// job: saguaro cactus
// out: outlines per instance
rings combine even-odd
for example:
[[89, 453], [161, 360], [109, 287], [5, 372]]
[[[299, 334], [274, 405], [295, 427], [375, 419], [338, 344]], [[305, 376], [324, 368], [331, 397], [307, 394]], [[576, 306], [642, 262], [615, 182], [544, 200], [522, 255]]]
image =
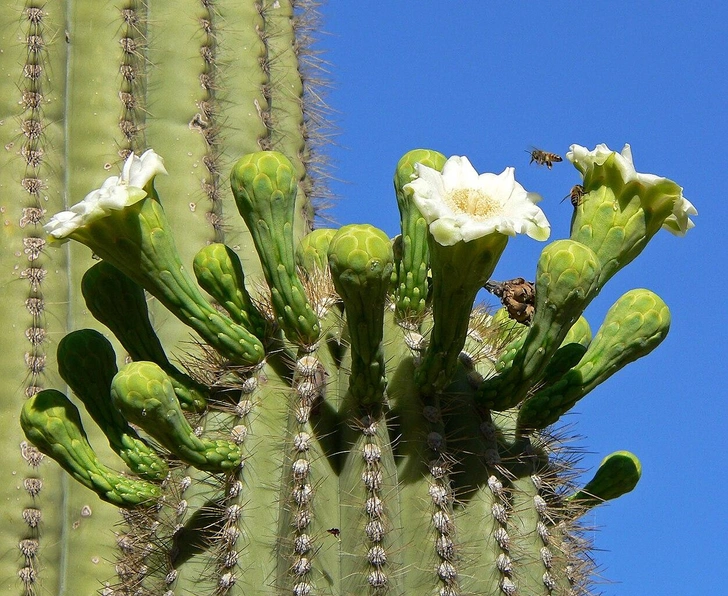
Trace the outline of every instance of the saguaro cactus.
[[[667, 306], [649, 289], [632, 290], [617, 300], [593, 338], [582, 311], [617, 271], [632, 261], [662, 227], [682, 235], [696, 212], [673, 181], [635, 171], [628, 145], [622, 152], [573, 146], [567, 157], [582, 175], [582, 193], [575, 205], [570, 238], [547, 243], [537, 264], [534, 287], [508, 296], [535, 300], [512, 321], [506, 308], [491, 314], [473, 305], [478, 290], [487, 283], [509, 237], [521, 232], [543, 242], [551, 230], [535, 196], [516, 183], [512, 167], [499, 174], [478, 174], [465, 157], [446, 158], [431, 149], [410, 151], [396, 166], [394, 180], [403, 233], [393, 241], [369, 224], [310, 231], [309, 182], [301, 136], [300, 92], [277, 114], [275, 90], [288, 89], [271, 73], [292, 45], [279, 23], [290, 22], [287, 4], [275, 2], [247, 12], [259, 58], [243, 66], [264, 90], [242, 103], [271, 107], [253, 113], [264, 126], [229, 168], [232, 197], [245, 225], [241, 243], [222, 236], [235, 219], [224, 210], [223, 155], [216, 140], [223, 127], [191, 118], [187, 130], [201, 130], [205, 151], [197, 163], [208, 168], [201, 186], [211, 199], [209, 235], [190, 236], [191, 224], [174, 209], [193, 179], [181, 158], [194, 144], [154, 142], [149, 121], [149, 146], [179, 145], [175, 160], [123, 146], [122, 175], [98, 180], [70, 196], [86, 199], [36, 222], [37, 260], [83, 244], [101, 259], [72, 284], [84, 290], [74, 313], [87, 309], [103, 326], [67, 316], [69, 334], [58, 340], [57, 369], [74, 394], [40, 386], [41, 373], [57, 363], [48, 358], [16, 404], [25, 438], [21, 453], [34, 472], [23, 469], [10, 500], [20, 512], [6, 527], [20, 551], [10, 562], [21, 592], [132, 594], [500, 594], [588, 594], [593, 564], [578, 519], [590, 508], [635, 488], [641, 468], [635, 455], [621, 451], [609, 455], [586, 486], [574, 486], [571, 460], [551, 427], [596, 385], [661, 343], [671, 323]], [[229, 16], [221, 5], [205, 2], [202, 89], [220, 103], [215, 54], [224, 45], [213, 24], [215, 15]], [[150, 43], [139, 55], [153, 57], [154, 37], [133, 16], [141, 5], [122, 10], [122, 21]], [[40, 163], [21, 163], [18, 189], [39, 178]], [[41, 305], [49, 274], [24, 274], [38, 280], [30, 304]], [[156, 332], [150, 320], [177, 320], [189, 331]], [[22, 13], [31, 26], [45, 26], [51, 8]], [[40, 362], [46, 342], [36, 341], [28, 359]], [[71, 518], [74, 498], [83, 503], [78, 528]], [[25, 140], [13, 163], [37, 148]], [[129, 82], [126, 62], [118, 80]], [[242, 98], [228, 96], [233, 110]], [[156, 299], [150, 311], [144, 293]]]

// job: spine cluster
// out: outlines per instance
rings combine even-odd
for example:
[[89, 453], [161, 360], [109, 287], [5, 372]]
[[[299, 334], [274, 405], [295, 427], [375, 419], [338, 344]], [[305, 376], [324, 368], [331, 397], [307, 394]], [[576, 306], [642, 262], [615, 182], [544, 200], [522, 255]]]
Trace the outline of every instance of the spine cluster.
[[[46, 351], [45, 299], [43, 285], [47, 272], [44, 251], [46, 242], [41, 229], [44, 219], [43, 196], [45, 189], [44, 172], [47, 167], [44, 128], [49, 125], [43, 109], [47, 102], [48, 82], [46, 51], [48, 33], [45, 21], [46, 13], [41, 5], [29, 4], [23, 11], [21, 29], [26, 51], [19, 88], [22, 111], [18, 138], [19, 152], [24, 163], [24, 173], [20, 183], [23, 208], [19, 226], [23, 231], [21, 251], [28, 261], [19, 276], [27, 286], [25, 309], [28, 315], [25, 334], [28, 344], [23, 356], [27, 372], [24, 391], [25, 397], [31, 397], [41, 390], [47, 360]], [[18, 574], [25, 595], [34, 594], [40, 571], [38, 563], [42, 517], [39, 498], [44, 483], [39, 473], [39, 466], [43, 457], [32, 445], [22, 442], [21, 455], [29, 469], [24, 470], [23, 487], [34, 505], [24, 508], [21, 515], [26, 527], [18, 546], [21, 556]]]
[[312, 354], [304, 354], [297, 358], [293, 385], [294, 397], [292, 427], [293, 441], [288, 473], [289, 489], [286, 496], [287, 506], [290, 512], [290, 525], [287, 531], [291, 532], [292, 552], [288, 571], [292, 593], [297, 596], [307, 596], [313, 593], [314, 581], [311, 575], [312, 563], [320, 537], [311, 533], [315, 515], [314, 503], [315, 491], [312, 479], [312, 467], [316, 463], [311, 461], [311, 416], [312, 410], [323, 396], [325, 389], [325, 374], [322, 363]]

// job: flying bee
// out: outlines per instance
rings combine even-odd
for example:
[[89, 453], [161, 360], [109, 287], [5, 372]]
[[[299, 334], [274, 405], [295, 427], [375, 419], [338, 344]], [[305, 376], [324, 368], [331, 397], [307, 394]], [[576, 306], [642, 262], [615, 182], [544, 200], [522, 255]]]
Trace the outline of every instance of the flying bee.
[[562, 157], [554, 153], [546, 152], [536, 148], [525, 151], [530, 154], [531, 158], [529, 164], [535, 162], [539, 165], [546, 165], [548, 169], [552, 168], [553, 163], [559, 162], [563, 161]]
[[582, 203], [583, 197], [585, 193], [582, 185], [578, 184], [573, 186], [569, 194], [563, 198], [561, 202], [569, 198], [573, 206], [576, 207]]

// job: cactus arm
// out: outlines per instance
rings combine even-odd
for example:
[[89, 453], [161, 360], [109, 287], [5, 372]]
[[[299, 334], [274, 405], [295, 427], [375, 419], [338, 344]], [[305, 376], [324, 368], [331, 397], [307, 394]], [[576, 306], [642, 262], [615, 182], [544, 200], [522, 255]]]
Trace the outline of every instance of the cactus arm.
[[[509, 577], [520, 593], [547, 596], [556, 593], [567, 593], [576, 586], [571, 582], [583, 574], [588, 575], [582, 567], [591, 563], [578, 560], [568, 541], [564, 523], [568, 524], [568, 518], [563, 515], [564, 506], [554, 500], [550, 487], [560, 482], [548, 465], [534, 460], [530, 466], [523, 467], [532, 474], [526, 474], [512, 482], [511, 491], [511, 507], [510, 549], [513, 561], [513, 570]], [[577, 571], [570, 576], [570, 570], [574, 567]]]
[[[400, 510], [397, 495], [397, 473], [388, 432], [387, 405], [385, 398], [386, 376], [383, 344], [385, 300], [392, 274], [393, 256], [390, 240], [382, 231], [367, 225], [349, 225], [341, 228], [332, 238], [328, 248], [328, 260], [334, 285], [343, 300], [350, 342], [350, 362], [349, 385], [340, 411], [347, 413], [347, 424], [351, 430], [344, 437], [344, 444], [350, 444], [339, 483], [343, 508], [349, 511], [341, 517], [342, 552], [359, 553], [359, 557], [344, 557], [341, 564], [344, 594], [353, 591], [365, 582], [378, 589], [400, 590], [398, 577], [387, 572], [390, 566], [396, 565], [399, 530], [392, 527], [391, 520], [399, 518]], [[366, 562], [364, 567], [358, 559], [362, 557]]]
[[[436, 566], [451, 565], [458, 575], [453, 585], [464, 593], [497, 593], [509, 578], [504, 559], [510, 554], [504, 536], [511, 522], [509, 516], [508, 483], [499, 469], [502, 437], [499, 437], [492, 420], [478, 409], [474, 399], [474, 388], [462, 371], [448, 389], [452, 392], [447, 408], [443, 408], [446, 435], [449, 439], [449, 452], [441, 458], [451, 462], [449, 498], [452, 502], [453, 531], [447, 534], [441, 532], [435, 543]], [[467, 553], [467, 564], [460, 553]]]
[[[90, 320], [76, 300], [80, 272], [90, 261], [84, 254], [77, 269], [72, 260], [84, 251], [70, 248], [50, 254], [44, 248], [42, 228], [46, 215], [63, 209], [71, 188], [84, 193], [90, 188], [83, 176], [94, 176], [107, 161], [115, 159], [113, 142], [107, 130], [117, 130], [118, 103], [113, 105], [111, 128], [106, 129], [105, 114], [89, 115], [107, 104], [97, 95], [92, 105], [88, 95], [77, 101], [87, 84], [95, 85], [110, 72], [110, 79], [117, 80], [119, 64], [117, 58], [119, 22], [105, 13], [99, 22], [90, 14], [96, 6], [30, 1], [3, 5], [7, 24], [0, 33], [2, 49], [0, 99], [0, 144], [7, 149], [0, 155], [0, 184], [6, 224], [0, 241], [4, 263], [1, 285], [7, 306], [0, 320], [4, 332], [3, 347], [15, 364], [4, 367], [3, 401], [8, 407], [7, 419], [16, 419], [24, 400], [46, 386], [58, 385], [53, 350], [48, 342], [29, 343], [29, 338], [60, 333]], [[5, 577], [18, 579], [18, 591], [28, 595], [41, 589], [88, 593], [97, 588], [96, 574], [112, 576], [111, 528], [118, 518], [118, 508], [100, 502], [50, 461], [31, 469], [17, 447], [24, 440], [16, 424], [16, 432], [5, 435], [6, 449], [15, 459], [7, 468], [41, 481], [44, 490], [33, 498], [33, 507], [43, 513], [43, 524], [32, 529], [21, 514], [29, 505], [29, 496], [18, 498], [17, 485], [4, 484], [1, 498], [10, 500], [7, 544], [19, 544], [21, 539], [34, 539], [38, 545], [31, 557], [4, 556], [0, 572]], [[68, 65], [78, 65], [88, 54], [88, 43], [110, 43], [96, 55], [104, 57], [91, 74], [84, 67], [75, 71], [79, 79], [71, 83], [65, 78]], [[93, 149], [94, 154], [71, 155], [66, 142], [70, 130], [79, 135], [78, 151]], [[89, 116], [84, 126], [78, 128], [71, 119], [84, 113]], [[76, 22], [99, 26], [93, 29], [73, 26]], [[94, 514], [80, 516], [82, 509]]]
[[[358, 432], [347, 441], [351, 446], [339, 482], [342, 508], [341, 527], [342, 552], [341, 569], [343, 593], [354, 593], [367, 585], [380, 591], [386, 589], [398, 594], [407, 593], [409, 583], [417, 577], [417, 572], [407, 578], [399, 576], [396, 572], [402, 566], [404, 531], [393, 522], [401, 515], [401, 503], [397, 486], [398, 478], [388, 430], [387, 415], [374, 416], [366, 415], [349, 418], [349, 422]], [[343, 405], [346, 411], [360, 411], [360, 405], [355, 401], [349, 405], [346, 399]]]
[[[41, 3], [31, 0], [16, 3], [9, 21], [19, 25], [1, 30], [3, 58], [0, 62], [4, 92], [0, 94], [1, 144], [11, 147], [0, 156], [0, 187], [8, 201], [4, 213], [13, 226], [4, 228], [2, 253], [10, 259], [1, 285], [15, 306], [2, 317], [3, 329], [17, 330], [16, 366], [4, 367], [9, 379], [3, 386], [16, 388], [8, 416], [16, 417], [25, 387], [30, 395], [46, 384], [56, 386], [55, 355], [43, 353], [43, 344], [29, 345], [26, 329], [39, 329], [59, 335], [66, 329], [94, 326], [78, 297], [78, 279], [90, 263], [88, 251], [72, 245], [53, 254], [43, 251], [32, 263], [27, 259], [41, 234], [42, 208], [53, 214], [96, 187], [102, 166], [110, 168], [131, 149], [139, 151], [149, 145], [164, 147], [171, 163], [182, 163], [184, 172], [200, 171], [205, 164], [198, 151], [187, 155], [199, 131], [189, 126], [197, 110], [200, 68], [190, 72], [187, 48], [200, 63], [200, 44], [187, 44], [188, 39], [208, 41], [188, 34], [190, 19], [179, 18], [179, 13], [200, 15], [202, 11], [172, 2], [157, 2], [149, 13], [141, 1], [129, 0], [114, 7], [101, 3]], [[111, 530], [119, 516], [116, 508], [97, 502], [90, 517], [79, 517], [79, 511], [88, 509], [89, 493], [46, 460], [40, 469], [28, 468], [17, 448], [22, 438], [6, 435], [16, 460], [9, 469], [27, 469], [33, 476], [42, 470], [46, 497], [42, 493], [34, 498], [35, 503], [53, 503], [53, 515], [45, 515], [40, 549], [33, 558], [34, 580], [22, 589], [55, 591], [86, 594], [97, 590], [99, 579], [112, 576], [111, 554], [99, 542], [102, 535], [113, 543]], [[267, 111], [262, 91], [266, 84], [274, 92], [287, 84], [288, 69], [269, 81], [258, 60], [263, 52], [250, 49], [264, 46], [265, 32], [256, 2], [215, 1], [204, 5], [219, 27], [208, 35], [219, 43], [217, 63], [202, 67], [220, 73], [214, 85], [218, 102], [214, 128], [220, 131], [215, 149], [222, 158], [218, 172], [242, 153], [258, 150], [258, 141], [268, 134], [260, 116]], [[252, 245], [237, 217], [205, 219], [207, 208], [196, 211], [207, 223], [206, 241], [216, 232], [225, 232], [244, 255], [253, 255]], [[191, 220], [183, 218], [197, 201], [201, 178], [193, 173], [166, 197], [182, 211], [183, 225], [171, 214], [175, 230], [185, 229]], [[153, 316], [167, 347], [188, 338], [189, 330], [172, 324], [166, 310], [154, 308]], [[31, 148], [20, 125], [30, 114], [42, 122], [42, 134]], [[213, 199], [219, 194], [235, 213], [225, 180], [219, 186], [204, 185], [199, 195]], [[16, 558], [3, 558], [3, 577], [14, 577], [18, 569]], [[39, 34], [44, 37], [39, 53], [31, 55], [24, 40]], [[170, 127], [164, 113], [174, 113], [182, 126]], [[21, 507], [11, 516], [30, 532], [20, 515]], [[245, 270], [255, 271], [257, 258], [252, 257]], [[29, 297], [42, 302], [33, 302], [34, 315], [25, 304]], [[30, 108], [35, 93], [41, 94], [36, 108]], [[26, 71], [32, 78], [22, 73], [25, 65], [42, 67]], [[179, 110], [178, 97], [191, 109]], [[17, 503], [17, 489], [12, 487], [12, 503]], [[86, 424], [95, 445], [93, 425]], [[179, 85], [192, 72], [188, 86]], [[191, 261], [184, 246], [184, 264]], [[301, 50], [300, 39], [296, 39], [296, 54]], [[293, 28], [286, 18], [280, 26]], [[11, 347], [6, 333], [3, 347]], [[30, 288], [42, 281], [39, 292]], [[22, 532], [13, 532], [9, 544]], [[311, 159], [308, 143], [304, 155]], [[200, 248], [190, 243], [189, 252]]]
[[[411, 353], [401, 339], [401, 330], [388, 324], [387, 329], [395, 328], [395, 332], [389, 331], [387, 337], [387, 359], [399, 363], [395, 369], [388, 372], [389, 381], [387, 390], [392, 406], [391, 419], [398, 421], [395, 429], [403, 439], [397, 444], [395, 453], [400, 487], [398, 492], [401, 538], [397, 539], [396, 545], [421, 545], [416, 548], [401, 547], [400, 557], [402, 568], [410, 570], [403, 579], [403, 592], [429, 590], [436, 584], [433, 570], [437, 562], [434, 555], [432, 517], [435, 512], [428, 499], [428, 490], [431, 483], [430, 463], [435, 459], [422, 438], [432, 431], [432, 424], [422, 415], [423, 407], [414, 378], [415, 367]], [[393, 319], [393, 313], [388, 313], [388, 319]]]

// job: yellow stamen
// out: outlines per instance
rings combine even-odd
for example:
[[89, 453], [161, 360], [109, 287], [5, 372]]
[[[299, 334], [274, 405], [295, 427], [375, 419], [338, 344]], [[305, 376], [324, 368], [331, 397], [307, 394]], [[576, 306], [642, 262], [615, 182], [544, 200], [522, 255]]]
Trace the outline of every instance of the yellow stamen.
[[487, 219], [499, 215], [502, 210], [502, 206], [488, 195], [477, 189], [461, 188], [453, 191], [444, 199], [454, 211], [467, 214], [478, 219]]

